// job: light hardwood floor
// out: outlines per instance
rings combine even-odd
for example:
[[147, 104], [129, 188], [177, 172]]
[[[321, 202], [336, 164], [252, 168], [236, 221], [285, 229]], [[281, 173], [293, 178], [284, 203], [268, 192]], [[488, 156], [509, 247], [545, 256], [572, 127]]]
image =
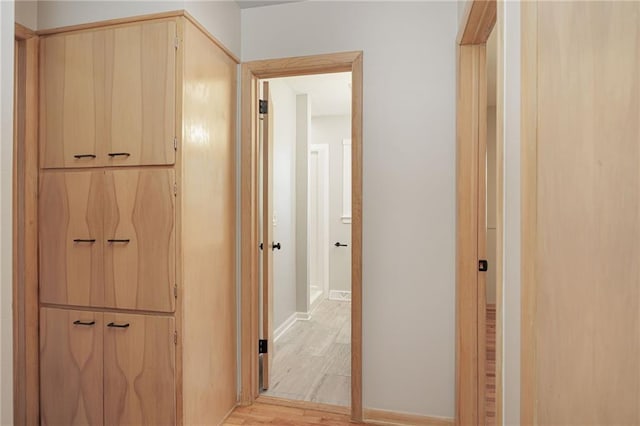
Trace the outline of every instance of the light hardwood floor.
[[310, 321], [297, 321], [274, 345], [274, 355], [269, 390], [262, 394], [268, 396], [336, 405], [350, 406], [350, 394], [351, 326], [350, 322], [351, 306], [350, 302], [324, 300], [312, 314]]
[[335, 414], [322, 411], [298, 408], [286, 407], [256, 402], [250, 406], [242, 407], [237, 407], [230, 415], [223, 424], [223, 426], [236, 425], [255, 425], [268, 424], [284, 426], [292, 425], [301, 426], [313, 425], [344, 426], [364, 423], [356, 423], [350, 422], [350, 416], [346, 414]]
[[486, 426], [492, 426], [496, 424], [496, 336], [496, 309], [495, 305], [487, 305], [486, 312], [486, 379], [485, 383], [486, 387], [485, 399], [486, 415], [485, 422]]

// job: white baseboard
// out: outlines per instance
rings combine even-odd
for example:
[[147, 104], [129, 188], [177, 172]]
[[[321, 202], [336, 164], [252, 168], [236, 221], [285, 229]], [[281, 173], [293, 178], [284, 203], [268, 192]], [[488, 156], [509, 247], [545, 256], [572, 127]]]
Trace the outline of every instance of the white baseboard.
[[329, 296], [329, 300], [340, 301], [351, 301], [351, 291], [347, 291], [331, 290]]
[[274, 342], [278, 340], [281, 336], [285, 334], [288, 329], [294, 325], [296, 321], [307, 321], [311, 319], [311, 314], [306, 312], [294, 312], [291, 316], [286, 319], [278, 328], [274, 330]]
[[295, 311], [291, 316], [286, 319], [279, 327], [274, 330], [274, 332], [273, 336], [274, 342], [278, 340], [296, 321], [297, 319], [297, 314]]

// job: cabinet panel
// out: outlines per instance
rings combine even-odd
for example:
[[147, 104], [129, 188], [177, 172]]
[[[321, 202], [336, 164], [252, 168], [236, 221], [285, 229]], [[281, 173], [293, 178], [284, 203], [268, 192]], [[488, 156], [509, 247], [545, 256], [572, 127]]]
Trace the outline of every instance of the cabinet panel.
[[104, 313], [105, 332], [104, 341], [104, 398], [105, 424], [111, 425], [120, 424], [140, 424], [154, 425], [175, 424], [176, 419], [174, 319], [170, 317], [126, 314]]
[[127, 26], [107, 30], [106, 43], [106, 80], [107, 102], [106, 107], [107, 135], [105, 149], [107, 165], [146, 165], [173, 164], [175, 160], [174, 139], [175, 135], [176, 55], [175, 41], [177, 24], [173, 21], [166, 21]]
[[40, 312], [40, 364], [41, 424], [46, 425], [74, 425], [86, 424], [103, 425], [103, 326], [101, 313], [44, 308]]
[[105, 298], [106, 306], [115, 308], [170, 312], [174, 311], [175, 299], [173, 288], [175, 284], [175, 218], [174, 171], [163, 169], [127, 170], [106, 171], [106, 188], [104, 228], [105, 236]]
[[102, 306], [104, 299], [103, 258], [103, 226], [102, 222], [104, 171], [60, 172], [54, 171], [42, 173], [40, 179], [39, 210], [40, 276], [40, 300], [44, 303], [90, 306]]
[[103, 111], [104, 93], [104, 31], [92, 31], [80, 33], [42, 38], [41, 59], [40, 142], [40, 166], [47, 168], [100, 166], [102, 161], [100, 150], [104, 143], [99, 139], [103, 137], [104, 115]]

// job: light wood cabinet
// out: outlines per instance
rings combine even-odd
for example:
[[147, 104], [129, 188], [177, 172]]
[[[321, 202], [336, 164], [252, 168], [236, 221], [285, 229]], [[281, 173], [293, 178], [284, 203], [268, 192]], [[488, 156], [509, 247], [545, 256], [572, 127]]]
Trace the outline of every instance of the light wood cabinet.
[[175, 184], [174, 171], [170, 169], [132, 169], [106, 172], [104, 223], [105, 243], [104, 249], [105, 267], [105, 306], [115, 308], [170, 312], [174, 311], [175, 301], [174, 288], [176, 280], [175, 273], [175, 199], [174, 188]]
[[99, 425], [103, 424], [103, 404], [102, 400], [103, 376], [103, 314], [95, 312], [66, 310], [50, 308], [42, 308], [40, 315], [41, 424], [46, 425], [79, 425], [86, 424]]
[[39, 218], [40, 268], [40, 300], [44, 303], [83, 306], [104, 306], [103, 241], [103, 201], [104, 173], [100, 171], [82, 171], [80, 172], [60, 172], [42, 173], [40, 179]]
[[57, 35], [43, 38], [41, 84], [41, 127], [40, 132], [41, 168], [90, 167], [136, 165], [169, 165], [175, 163], [176, 115], [176, 21], [152, 21], [107, 29]]
[[105, 328], [104, 333], [104, 392], [105, 424], [111, 425], [122, 424], [153, 425], [174, 424], [176, 416], [175, 373], [175, 334], [174, 318], [114, 313], [104, 313]]
[[[43, 424], [219, 424], [236, 403], [236, 188], [235, 184], [237, 61], [183, 11], [153, 19], [70, 30], [41, 36], [39, 220], [41, 339], [41, 395]], [[72, 324], [78, 319], [96, 321], [90, 325]], [[92, 388], [78, 388], [85, 380]], [[69, 382], [71, 393], [63, 395]]]

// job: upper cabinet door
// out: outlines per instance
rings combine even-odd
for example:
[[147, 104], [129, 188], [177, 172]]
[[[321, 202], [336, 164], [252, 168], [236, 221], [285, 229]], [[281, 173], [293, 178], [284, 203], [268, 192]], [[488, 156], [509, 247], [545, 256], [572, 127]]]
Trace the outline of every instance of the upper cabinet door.
[[47, 308], [41, 308], [40, 314], [40, 416], [42, 425], [103, 425], [103, 313]]
[[152, 165], [175, 164], [174, 138], [176, 137], [176, 25], [175, 21], [165, 21], [132, 25], [106, 30], [105, 79], [106, 101], [105, 105], [106, 123], [105, 163], [109, 166], [128, 165]]
[[104, 119], [104, 31], [90, 31], [67, 35], [63, 35], [41, 38], [40, 115], [40, 164], [42, 168], [87, 167], [100, 166], [103, 160], [101, 156]]
[[39, 225], [40, 302], [80, 306], [103, 306], [103, 261], [102, 257], [103, 241], [103, 191], [104, 171], [95, 171], [50, 171], [42, 173], [40, 179], [39, 208]]
[[107, 307], [165, 312], [173, 312], [175, 305], [174, 287], [175, 283], [175, 216], [174, 171], [170, 169], [122, 169], [106, 172], [104, 225], [105, 241], [104, 251], [105, 265], [105, 303]]

